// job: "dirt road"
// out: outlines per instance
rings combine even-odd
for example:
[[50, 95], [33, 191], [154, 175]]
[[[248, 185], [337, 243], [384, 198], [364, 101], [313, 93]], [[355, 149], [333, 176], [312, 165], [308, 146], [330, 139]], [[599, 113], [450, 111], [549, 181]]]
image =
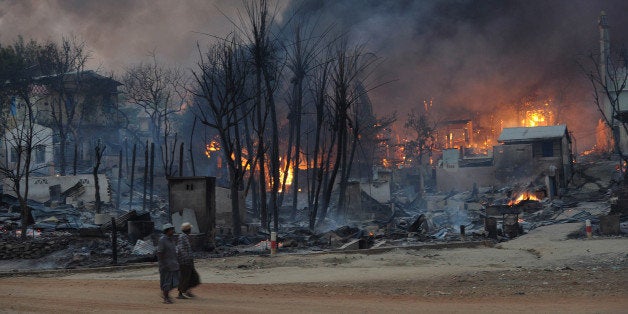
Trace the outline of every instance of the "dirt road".
[[519, 238], [492, 248], [429, 250], [412, 250], [400, 249], [380, 254], [339, 254], [281, 255], [274, 257], [244, 256], [222, 259], [201, 260], [196, 263], [204, 283], [194, 291], [199, 297], [189, 300], [175, 300], [175, 304], [168, 305], [160, 303], [156, 266], [138, 269], [29, 276], [8, 276], [0, 279], [0, 312], [168, 312], [175, 311], [217, 313], [301, 312], [350, 313], [372, 313], [463, 312], [468, 313], [509, 312], [624, 313], [628, 310], [627, 238], [581, 239], [568, 240], [564, 236], [580, 225], [575, 224], [544, 227]]

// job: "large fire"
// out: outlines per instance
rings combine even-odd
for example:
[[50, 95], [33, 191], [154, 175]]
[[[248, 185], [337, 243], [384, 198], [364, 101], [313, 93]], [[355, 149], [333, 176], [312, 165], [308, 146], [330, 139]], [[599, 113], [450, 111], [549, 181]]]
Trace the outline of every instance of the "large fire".
[[[286, 187], [288, 187], [292, 185], [293, 179], [293, 175], [294, 169], [292, 165], [289, 165], [287, 172], [287, 177], [286, 175], [285, 183]], [[280, 190], [281, 192], [281, 186], [283, 186], [284, 181], [284, 176], [285, 172], [283, 171], [284, 167], [280, 168], [280, 182], [281, 180]]]
[[543, 109], [538, 109], [534, 110], [529, 110], [525, 112], [525, 116], [523, 122], [522, 120], [522, 125], [526, 127], [547, 126], [551, 126], [554, 122], [553, 113], [551, 110]]
[[509, 206], [516, 205], [522, 202], [523, 201], [528, 201], [530, 200], [539, 201], [539, 198], [535, 195], [526, 191], [527, 192], [520, 193], [514, 200], [510, 200], [508, 204]]

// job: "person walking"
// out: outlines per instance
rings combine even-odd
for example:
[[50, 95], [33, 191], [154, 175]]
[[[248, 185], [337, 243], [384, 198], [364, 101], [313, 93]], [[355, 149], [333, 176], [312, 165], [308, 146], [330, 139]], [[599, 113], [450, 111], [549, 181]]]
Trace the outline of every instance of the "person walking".
[[158, 258], [159, 271], [160, 277], [160, 284], [163, 300], [164, 303], [169, 304], [173, 303], [169, 295], [169, 291], [178, 286], [179, 282], [179, 267], [174, 236], [174, 225], [167, 223], [162, 226], [163, 235], [159, 240], [156, 253]]
[[191, 233], [192, 225], [188, 222], [184, 222], [181, 226], [181, 230], [182, 234], [179, 236], [177, 246], [178, 260], [180, 267], [180, 273], [181, 277], [178, 286], [179, 294], [177, 298], [181, 299], [185, 299], [194, 297], [190, 289], [197, 286], [200, 283], [199, 276], [194, 266], [194, 260], [191, 247], [189, 234]]

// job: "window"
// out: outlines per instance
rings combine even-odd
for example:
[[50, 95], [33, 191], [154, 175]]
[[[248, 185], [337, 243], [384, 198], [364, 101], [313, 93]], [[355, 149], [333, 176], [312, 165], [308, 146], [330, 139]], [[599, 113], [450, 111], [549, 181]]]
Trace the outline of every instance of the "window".
[[542, 142], [541, 147], [542, 153], [542, 157], [553, 157], [553, 142], [549, 141], [544, 141], [546, 142]]
[[37, 145], [35, 148], [35, 163], [40, 164], [45, 163], [46, 161], [45, 155], [46, 149], [45, 145]]

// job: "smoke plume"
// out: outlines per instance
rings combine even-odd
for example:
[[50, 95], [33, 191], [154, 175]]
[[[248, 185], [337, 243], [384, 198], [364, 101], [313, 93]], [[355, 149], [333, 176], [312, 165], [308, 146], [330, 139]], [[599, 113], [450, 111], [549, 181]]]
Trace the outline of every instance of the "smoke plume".
[[[400, 120], [405, 120], [405, 113], [431, 98], [440, 116], [449, 119], [472, 118], [501, 110], [522, 98], [534, 94], [552, 98], [561, 109], [559, 119], [575, 132], [580, 148], [593, 144], [595, 123], [599, 115], [592, 102], [591, 91], [576, 65], [576, 60], [598, 49], [597, 18], [601, 10], [607, 10], [612, 43], [628, 43], [624, 30], [628, 29], [628, 0], [565, 0], [543, 1], [477, 0], [391, 1], [369, 0], [304, 1], [280, 2], [280, 20], [287, 21], [294, 12], [311, 14], [323, 24], [328, 23], [348, 34], [354, 43], [363, 43], [383, 60], [373, 76], [379, 81], [394, 81], [370, 92], [376, 114], [384, 114], [393, 109], [398, 110]], [[61, 35], [75, 35], [85, 40], [93, 55], [92, 66], [108, 72], [120, 73], [125, 67], [143, 60], [153, 49], [162, 61], [186, 67], [193, 66], [197, 57], [196, 42], [204, 46], [213, 39], [197, 32], [223, 36], [235, 28], [229, 19], [237, 21], [238, 9], [242, 10], [242, 2], [226, 0], [190, 0], [186, 1], [154, 0], [64, 0], [36, 1], [5, 0], [0, 3], [0, 43], [9, 43], [18, 35], [39, 40], [58, 40]]]

